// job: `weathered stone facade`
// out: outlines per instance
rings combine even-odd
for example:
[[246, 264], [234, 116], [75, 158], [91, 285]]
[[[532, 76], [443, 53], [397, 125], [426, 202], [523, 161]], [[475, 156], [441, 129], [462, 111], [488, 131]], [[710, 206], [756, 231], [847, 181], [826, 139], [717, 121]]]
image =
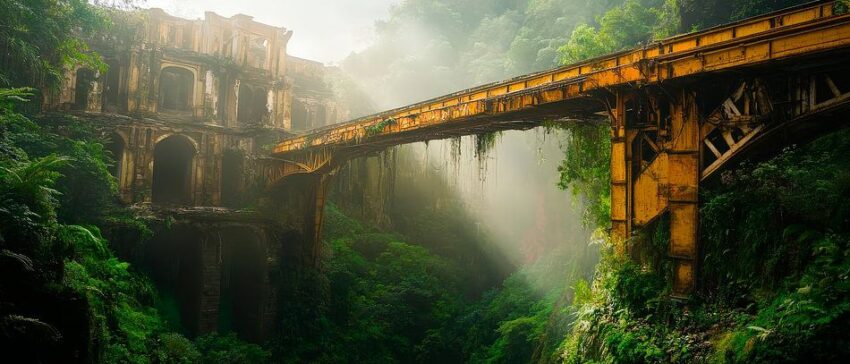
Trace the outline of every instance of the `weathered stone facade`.
[[[63, 88], [57, 92], [45, 92], [45, 110], [73, 113], [99, 120], [112, 135], [112, 151], [119, 162], [115, 170], [121, 198], [126, 203], [162, 203], [186, 206], [217, 206], [238, 207], [240, 199], [254, 182], [249, 177], [265, 174], [255, 161], [267, 152], [263, 149], [291, 131], [323, 126], [340, 121], [348, 115], [334, 100], [333, 92], [325, 81], [326, 67], [320, 63], [286, 55], [286, 49], [292, 31], [259, 23], [242, 14], [227, 18], [208, 11], [203, 20], [189, 20], [171, 16], [159, 9], [151, 9], [115, 20], [126, 27], [125, 34], [106, 36], [91, 41], [96, 51], [103, 55], [108, 68], [104, 73], [79, 66], [67, 71]], [[293, 129], [292, 120], [293, 104], [297, 110], [298, 127]], [[183, 168], [183, 172], [159, 168], [157, 164]], [[180, 163], [157, 163], [157, 149], [164, 162], [185, 159]], [[160, 182], [159, 176], [175, 177]], [[158, 196], [164, 190], [168, 196]]]
[[202, 20], [189, 20], [170, 16], [158, 8], [143, 11], [115, 13], [116, 32], [91, 39], [92, 48], [104, 57], [105, 70], [74, 67], [66, 71], [64, 87], [57, 91], [44, 91], [43, 109], [48, 112], [69, 113], [96, 123], [111, 140], [107, 146], [117, 162], [113, 168], [122, 201], [165, 221], [176, 218], [173, 227], [159, 231], [144, 253], [145, 260], [159, 286], [175, 290], [184, 328], [191, 334], [202, 334], [225, 328], [252, 340], [262, 340], [273, 326], [277, 291], [271, 272], [278, 268], [282, 248], [287, 244], [278, 232], [288, 229], [282, 223], [238, 210], [251, 204], [280, 170], [280, 162], [270, 158], [267, 148], [292, 131], [292, 104], [309, 105], [309, 123], [298, 128], [321, 126], [339, 121], [348, 114], [336, 106], [332, 90], [325, 82], [326, 68], [320, 63], [288, 56], [286, 50], [292, 31], [255, 22], [246, 14], [227, 18], [208, 12]]

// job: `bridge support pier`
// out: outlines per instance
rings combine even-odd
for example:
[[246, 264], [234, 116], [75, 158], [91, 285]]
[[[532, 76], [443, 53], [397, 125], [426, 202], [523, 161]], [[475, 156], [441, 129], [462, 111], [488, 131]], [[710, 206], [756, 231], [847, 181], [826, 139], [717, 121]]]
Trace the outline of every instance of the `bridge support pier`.
[[698, 192], [700, 176], [700, 124], [695, 94], [685, 89], [677, 89], [672, 95], [668, 92], [654, 93], [649, 90], [631, 91], [619, 91], [616, 96], [616, 103], [611, 111], [612, 122], [611, 137], [611, 198], [612, 238], [618, 254], [630, 254], [628, 241], [634, 230], [639, 229], [654, 221], [666, 211], [670, 217], [670, 241], [668, 253], [674, 264], [672, 296], [686, 298], [694, 290], [698, 242]]
[[629, 207], [631, 185], [630, 170], [630, 155], [628, 145], [627, 129], [625, 124], [626, 116], [626, 95], [618, 93], [616, 99], [616, 106], [611, 111], [612, 124], [611, 131], [611, 212], [612, 226], [611, 237], [619, 254], [626, 254], [626, 240], [631, 236], [631, 215]]
[[700, 177], [700, 126], [695, 94], [683, 89], [672, 107], [671, 132], [668, 154], [668, 184], [669, 188], [668, 205], [670, 216], [670, 240], [669, 253], [674, 261], [673, 284], [673, 295], [683, 298], [693, 291], [695, 284], [695, 269], [698, 251], [698, 193]]

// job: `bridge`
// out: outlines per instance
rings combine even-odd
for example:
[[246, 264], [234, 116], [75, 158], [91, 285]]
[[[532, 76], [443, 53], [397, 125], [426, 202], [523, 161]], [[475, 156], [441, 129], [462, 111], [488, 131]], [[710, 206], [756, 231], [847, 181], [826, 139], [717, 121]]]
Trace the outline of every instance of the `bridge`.
[[674, 261], [673, 294], [684, 298], [695, 288], [695, 274], [698, 267], [699, 185], [743, 157], [781, 149], [785, 145], [844, 124], [850, 95], [850, 21], [846, 1], [819, 1], [697, 32], [653, 42], [637, 48], [546, 71], [481, 86], [287, 138], [274, 147], [272, 158], [280, 163], [268, 176], [284, 193], [283, 214], [303, 227], [309, 259], [316, 260], [327, 181], [331, 173], [348, 160], [395, 145], [502, 130], [534, 128], [546, 120], [584, 119], [593, 114], [608, 115], [611, 127], [611, 235], [622, 252], [633, 233], [668, 212], [670, 219], [669, 257]]

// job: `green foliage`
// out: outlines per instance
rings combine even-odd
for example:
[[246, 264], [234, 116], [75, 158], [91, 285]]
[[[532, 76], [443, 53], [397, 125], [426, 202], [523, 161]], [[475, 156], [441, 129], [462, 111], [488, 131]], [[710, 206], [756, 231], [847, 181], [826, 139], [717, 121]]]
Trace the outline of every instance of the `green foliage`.
[[[845, 156], [850, 149], [846, 130], [822, 138], [803, 148], [790, 148], [771, 160], [724, 174], [723, 185], [710, 191], [702, 211], [706, 246], [704, 279], [718, 299], [735, 306], [757, 308], [754, 314], [743, 317], [729, 335], [728, 344], [718, 356], [730, 362], [796, 362], [801, 360], [834, 361], [848, 357], [847, 344], [850, 340], [843, 330], [850, 316], [850, 286], [846, 285], [850, 264], [848, 257], [850, 237], [846, 222], [850, 212], [843, 202], [850, 194], [850, 163]], [[728, 258], [732, 251], [735, 259]]]
[[559, 50], [561, 64], [571, 64], [626, 48], [633, 47], [641, 43], [659, 39], [676, 34], [679, 28], [678, 6], [676, 0], [627, 0], [621, 5], [608, 10], [599, 20], [600, 25], [598, 29], [586, 24], [580, 25], [574, 29], [568, 41]]
[[[301, 271], [299, 280], [308, 280], [307, 287], [320, 287], [316, 290], [299, 289], [295, 297], [306, 302], [297, 308], [290, 301], [280, 310], [286, 317], [282, 323], [286, 331], [279, 335], [273, 348], [275, 360], [287, 362], [421, 362], [526, 363], [537, 357], [551, 363], [561, 334], [551, 326], [557, 323], [559, 327], [569, 325], [572, 310], [557, 305], [567, 294], [562, 283], [576, 279], [579, 270], [568, 273], [563, 270], [577, 266], [563, 263], [569, 258], [578, 261], [579, 251], [565, 249], [513, 274], [498, 287], [479, 296], [464, 294], [462, 270], [470, 270], [463, 262], [436, 255], [427, 239], [451, 235], [416, 233], [420, 246], [407, 243], [408, 237], [383, 232], [348, 217], [337, 206], [329, 205], [326, 211], [324, 232], [328, 254], [324, 263], [325, 276], [309, 278]], [[432, 233], [444, 229], [442, 218], [431, 219], [418, 219], [418, 226]], [[551, 347], [543, 345], [547, 334], [552, 334], [555, 342]], [[307, 317], [313, 326], [304, 325]], [[298, 332], [291, 332], [293, 326], [299, 327]]]
[[269, 362], [270, 353], [258, 345], [246, 343], [238, 339], [233, 333], [226, 335], [221, 335], [213, 334], [201, 337], [195, 340], [195, 344], [202, 353], [201, 362], [206, 363], [241, 364], [260, 363]]
[[372, 136], [377, 135], [383, 132], [387, 126], [395, 125], [397, 121], [393, 118], [389, 118], [381, 121], [373, 125], [365, 127], [365, 131], [367, 136]]
[[[46, 360], [74, 358], [108, 363], [117, 362], [148, 363], [155, 357], [162, 362], [194, 361], [191, 350], [178, 355], [179, 337], [172, 334], [166, 338], [165, 325], [153, 307], [157, 291], [145, 277], [131, 270], [129, 264], [116, 258], [97, 227], [70, 224], [74, 222], [99, 222], [93, 217], [103, 217], [112, 206], [106, 202], [114, 198], [113, 180], [106, 171], [107, 157], [91, 129], [71, 123], [38, 125], [11, 109], [16, 106], [8, 101], [24, 101], [26, 94], [23, 90], [3, 90], [0, 105], [0, 213], [0, 251], [20, 264], [21, 269], [4, 270], [0, 284], [0, 319], [20, 328], [15, 336], [2, 338], [4, 351]], [[52, 341], [50, 331], [67, 339], [68, 344], [61, 349], [37, 350], [38, 346]], [[44, 325], [22, 325], [21, 322], [40, 322]], [[94, 196], [90, 190], [103, 186]], [[24, 320], [9, 320], [10, 317], [24, 317]], [[135, 228], [147, 229], [136, 221]], [[13, 347], [6, 347], [5, 342], [16, 343]], [[31, 319], [18, 313], [36, 316]], [[128, 219], [117, 215], [111, 219]], [[41, 327], [50, 328], [46, 335]]]
[[679, 4], [683, 30], [692, 30], [701, 29], [728, 22], [732, 20], [738, 20], [791, 6], [810, 2], [806, 0], [678, 0]]
[[27, 1], [5, 0], [0, 2], [0, 43], [0, 49], [5, 49], [0, 58], [0, 86], [58, 86], [62, 79], [64, 66], [82, 65], [95, 69], [103, 69], [103, 64], [98, 56], [92, 53], [82, 39], [97, 30], [105, 28], [107, 21], [100, 9], [83, 0], [69, 0], [65, 1], [49, 0]]
[[192, 342], [181, 335], [174, 333], [167, 333], [159, 336], [154, 348], [153, 357], [155, 362], [165, 364], [190, 364], [199, 362], [201, 355]]
[[[325, 329], [312, 333], [320, 337], [302, 338], [296, 342], [284, 342], [282, 348], [276, 350], [283, 361], [304, 360], [310, 359], [315, 362], [430, 362], [429, 358], [437, 348], [422, 347], [423, 343], [435, 340], [436, 331], [459, 306], [460, 297], [446, 262], [421, 248], [397, 241], [395, 236], [366, 230], [358, 223], [347, 218], [331, 206], [328, 212], [326, 236], [328, 236], [332, 256], [326, 264], [327, 299], [334, 304], [321, 310], [319, 319]], [[295, 319], [302, 320], [303, 314], [296, 314]], [[329, 232], [341, 234], [330, 237]]]
[[666, 221], [657, 222], [655, 234], [638, 238], [633, 249], [637, 260], [615, 255], [609, 247], [598, 268], [591, 296], [576, 300], [579, 315], [577, 324], [561, 346], [565, 361], [634, 363], [653, 362], [727, 362], [731, 363], [820, 362], [838, 362], [848, 357], [850, 338], [844, 329], [850, 317], [850, 286], [846, 285], [850, 264], [850, 237], [846, 223], [850, 213], [844, 202], [850, 193], [850, 161], [845, 157], [850, 150], [848, 131], [840, 131], [800, 148], [790, 148], [768, 161], [747, 165], [723, 175], [722, 182], [704, 193], [701, 214], [703, 251], [700, 274], [701, 288], [686, 310], [666, 297], [669, 267], [662, 255], [668, 242]]

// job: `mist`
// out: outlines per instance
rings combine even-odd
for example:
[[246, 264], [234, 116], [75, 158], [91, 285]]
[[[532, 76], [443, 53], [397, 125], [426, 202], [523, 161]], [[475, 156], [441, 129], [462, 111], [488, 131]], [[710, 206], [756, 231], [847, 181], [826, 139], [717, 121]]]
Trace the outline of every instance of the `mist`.
[[[592, 21], [605, 2], [565, 1], [483, 1], [441, 6], [427, 6], [428, 2], [410, 1], [392, 7], [388, 17], [376, 21], [374, 44], [343, 59], [339, 65], [350, 82], [349, 87], [337, 90], [346, 98], [353, 94], [369, 99], [376, 111], [390, 109], [481, 84], [554, 67], [560, 63], [556, 48], [565, 42], [574, 26], [585, 21]], [[571, 192], [557, 189], [559, 174], [557, 168], [565, 154], [560, 145], [567, 131], [538, 129], [495, 134], [495, 142], [485, 151], [477, 151], [475, 136], [404, 146], [416, 159], [412, 165], [400, 164], [394, 167], [402, 174], [408, 169], [422, 173], [440, 175], [453, 190], [456, 198], [471, 216], [475, 224], [470, 229], [487, 236], [490, 242], [514, 267], [533, 263], [540, 257], [565, 248], [586, 245], [592, 227], [583, 226], [578, 202]], [[428, 196], [423, 196], [422, 205], [428, 205]], [[396, 182], [395, 189], [409, 188]]]

